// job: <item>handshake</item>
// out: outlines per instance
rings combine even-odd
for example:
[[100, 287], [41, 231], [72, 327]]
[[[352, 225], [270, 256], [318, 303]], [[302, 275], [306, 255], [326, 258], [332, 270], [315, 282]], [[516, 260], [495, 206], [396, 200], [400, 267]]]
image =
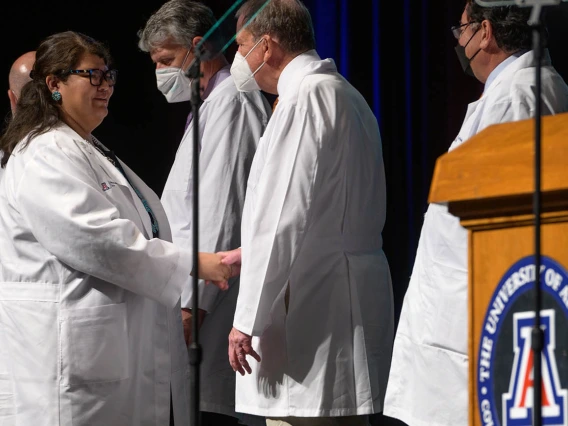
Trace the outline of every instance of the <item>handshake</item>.
[[230, 251], [213, 253], [199, 253], [199, 261], [198, 270], [199, 278], [206, 280], [207, 283], [212, 283], [222, 290], [228, 290], [228, 280], [231, 278], [239, 275], [241, 268], [241, 249], [238, 248]]

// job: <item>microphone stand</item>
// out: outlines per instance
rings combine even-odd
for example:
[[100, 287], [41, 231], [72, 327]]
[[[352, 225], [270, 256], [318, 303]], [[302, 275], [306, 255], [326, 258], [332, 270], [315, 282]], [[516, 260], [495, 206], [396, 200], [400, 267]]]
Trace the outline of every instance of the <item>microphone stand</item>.
[[195, 49], [195, 59], [190, 67], [187, 71], [187, 76], [192, 78], [192, 89], [191, 106], [193, 126], [193, 214], [192, 223], [193, 269], [192, 292], [193, 296], [192, 303], [192, 339], [189, 349], [190, 377], [190, 426], [201, 426], [200, 409], [200, 366], [202, 358], [202, 349], [199, 343], [198, 336], [199, 331], [198, 316], [199, 309], [198, 298], [199, 291], [198, 287], [199, 275], [198, 263], [199, 243], [199, 123], [199, 108], [201, 104], [200, 85], [200, 78], [202, 74], [200, 69], [201, 57], [199, 49]]
[[535, 78], [536, 94], [535, 98], [534, 155], [534, 179], [535, 185], [533, 197], [534, 231], [535, 293], [534, 306], [535, 320], [531, 335], [531, 347], [533, 358], [533, 426], [542, 426], [542, 353], [544, 346], [544, 333], [541, 327], [541, 320], [540, 313], [542, 304], [541, 277], [540, 271], [541, 267], [541, 171], [542, 104], [541, 93], [542, 95], [541, 73], [543, 51], [542, 38], [543, 25], [541, 20], [543, 7], [556, 5], [565, 0], [474, 0], [483, 7], [492, 7], [516, 5], [520, 7], [532, 6], [531, 15], [528, 23], [533, 28], [533, 49], [535, 53]]
[[543, 51], [542, 40], [542, 4], [534, 4], [531, 13], [529, 24], [533, 29], [533, 49], [535, 53], [536, 68], [535, 73], [536, 98], [535, 107], [534, 146], [534, 179], [535, 185], [533, 197], [534, 229], [535, 286], [535, 297], [534, 302], [535, 320], [531, 335], [531, 348], [533, 352], [533, 426], [542, 426], [542, 353], [544, 346], [544, 335], [541, 325], [540, 313], [542, 304], [541, 277], [540, 271], [541, 267], [541, 149], [542, 126], [541, 95], [542, 91], [541, 82], [541, 71]]

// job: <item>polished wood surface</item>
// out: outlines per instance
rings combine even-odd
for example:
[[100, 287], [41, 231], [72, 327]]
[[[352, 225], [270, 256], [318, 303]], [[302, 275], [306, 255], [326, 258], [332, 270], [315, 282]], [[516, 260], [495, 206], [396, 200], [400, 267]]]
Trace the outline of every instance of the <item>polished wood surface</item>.
[[[493, 293], [499, 282], [508, 269], [519, 260], [534, 253], [534, 226], [514, 220], [509, 222], [504, 222], [498, 227], [492, 226], [469, 231], [469, 320], [468, 324], [469, 332], [469, 374], [470, 426], [482, 426], [479, 413], [478, 404], [476, 382], [478, 363], [477, 357], [484, 318]], [[543, 220], [541, 241], [542, 255], [551, 257], [566, 267], [568, 263], [568, 213], [562, 222], [557, 221], [555, 217], [551, 220]]]
[[[434, 203], [457, 201], [506, 198], [531, 194], [534, 190], [534, 119], [489, 126], [452, 151], [443, 155], [437, 160], [429, 196], [429, 202]], [[547, 171], [542, 176], [542, 190], [547, 192], [565, 189], [568, 181], [568, 112], [552, 116], [542, 117], [542, 168]]]
[[[489, 303], [497, 286], [509, 268], [519, 260], [535, 253], [533, 204], [534, 182], [534, 120], [521, 121], [490, 126], [454, 150], [441, 156], [437, 161], [429, 196], [429, 203], [447, 203], [450, 212], [459, 218], [461, 223], [468, 231], [469, 286], [468, 290], [469, 385], [469, 410], [470, 426], [482, 426], [478, 405], [476, 384], [478, 363], [477, 357], [483, 324]], [[542, 151], [542, 229], [541, 252], [568, 268], [568, 113], [543, 118]]]

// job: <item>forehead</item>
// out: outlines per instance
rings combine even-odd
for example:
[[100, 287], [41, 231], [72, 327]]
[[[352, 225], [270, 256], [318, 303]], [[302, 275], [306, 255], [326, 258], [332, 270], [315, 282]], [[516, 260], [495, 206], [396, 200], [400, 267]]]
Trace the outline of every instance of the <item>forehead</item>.
[[461, 24], [464, 24], [469, 22], [469, 18], [467, 14], [465, 8], [464, 11], [462, 13], [460, 21]]
[[96, 55], [90, 53], [83, 55], [77, 64], [76, 69], [91, 69], [95, 68], [102, 69], [107, 69], [107, 65], [105, 63], [104, 59]]
[[150, 55], [153, 61], [157, 62], [165, 58], [172, 58], [176, 56], [181, 53], [185, 54], [187, 50], [185, 47], [177, 43], [170, 41], [168, 41], [160, 46], [155, 48], [150, 51]]
[[245, 29], [241, 29], [237, 34], [236, 39], [237, 44], [245, 44], [250, 43], [254, 41], [254, 38], [251, 32]]

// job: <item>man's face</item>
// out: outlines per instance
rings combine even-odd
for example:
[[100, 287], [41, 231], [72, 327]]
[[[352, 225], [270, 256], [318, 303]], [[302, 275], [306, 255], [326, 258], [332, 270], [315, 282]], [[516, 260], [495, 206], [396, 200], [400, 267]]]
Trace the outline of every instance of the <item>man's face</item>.
[[[463, 25], [461, 34], [458, 40], [458, 43], [463, 46], [467, 49], [471, 43], [476, 45], [479, 43], [475, 43], [473, 39], [478, 32], [479, 28], [479, 24], [471, 21], [465, 10], [464, 10], [461, 16], [460, 25]], [[469, 58], [471, 55], [468, 55]], [[477, 47], [474, 48], [477, 49]]]
[[181, 68], [183, 63], [184, 72], [189, 66], [193, 59], [192, 53], [188, 53], [188, 48], [179, 44], [169, 41], [161, 46], [151, 51], [150, 54], [152, 60], [156, 65], [156, 69], [168, 68], [173, 67]]
[[264, 60], [264, 54], [265, 50], [263, 47], [264, 41], [255, 40], [252, 34], [245, 29], [238, 32], [236, 39], [236, 42], [238, 46], [238, 50], [248, 63], [249, 67], [253, 72], [261, 66]]

